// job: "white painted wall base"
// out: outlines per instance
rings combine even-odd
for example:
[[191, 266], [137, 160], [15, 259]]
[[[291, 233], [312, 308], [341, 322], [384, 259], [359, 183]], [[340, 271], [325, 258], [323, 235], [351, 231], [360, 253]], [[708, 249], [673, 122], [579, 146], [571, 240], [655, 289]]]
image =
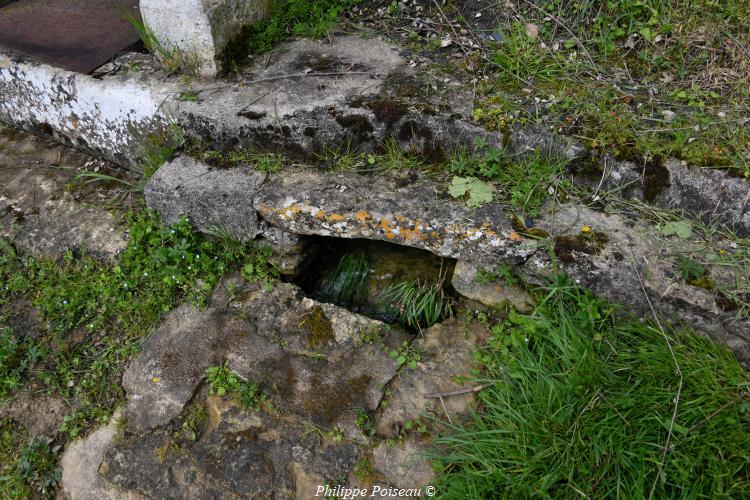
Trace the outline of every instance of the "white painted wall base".
[[18, 128], [37, 133], [52, 134], [55, 139], [127, 167], [135, 166], [149, 135], [163, 130], [170, 122], [164, 104], [176, 89], [174, 85], [156, 81], [148, 82], [124, 76], [117, 76], [97, 79], [37, 62], [23, 57], [0, 52], [0, 120]]

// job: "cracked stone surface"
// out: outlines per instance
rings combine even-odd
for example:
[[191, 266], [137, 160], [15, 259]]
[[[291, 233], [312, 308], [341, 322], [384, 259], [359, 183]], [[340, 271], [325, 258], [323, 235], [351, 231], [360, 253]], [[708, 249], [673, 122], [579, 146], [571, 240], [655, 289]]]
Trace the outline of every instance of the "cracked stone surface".
[[[537, 227], [557, 235], [554, 240], [558, 258], [566, 273], [578, 283], [589, 288], [595, 293], [622, 305], [635, 314], [652, 319], [651, 305], [663, 317], [687, 323], [701, 332], [707, 333], [730, 348], [745, 365], [750, 359], [750, 321], [736, 318], [736, 311], [722, 307], [718, 296], [714, 290], [694, 286], [679, 278], [676, 268], [677, 256], [700, 252], [702, 247], [689, 239], [661, 236], [655, 227], [643, 221], [632, 220], [620, 215], [607, 214], [582, 207], [567, 206], [548, 214], [538, 221]], [[549, 253], [539, 251], [522, 266], [527, 280], [534, 281], [550, 274], [553, 267]], [[750, 270], [714, 266], [709, 275], [714, 284], [730, 286], [737, 277], [747, 279]], [[580, 233], [584, 224], [606, 236], [606, 243], [593, 245], [592, 238]], [[725, 251], [733, 251], [727, 242]]]
[[84, 438], [74, 441], [65, 451], [59, 463], [63, 471], [61, 483], [63, 491], [71, 498], [78, 500], [139, 500], [148, 498], [133, 491], [124, 491], [109, 483], [99, 475], [99, 468], [104, 458], [105, 453], [114, 442], [119, 434], [118, 423], [122, 413], [118, 410], [113, 415], [108, 424], [96, 430]]
[[[441, 399], [427, 396], [433, 394], [441, 394], [463, 389], [473, 377], [472, 370], [480, 368], [474, 359], [474, 353], [483, 345], [488, 335], [487, 329], [477, 322], [462, 322], [455, 317], [425, 330], [416, 339], [412, 345], [415, 350], [420, 353], [421, 361], [416, 370], [400, 372], [391, 385], [392, 393], [386, 405], [382, 405], [378, 417], [377, 433], [386, 438], [398, 437], [402, 430], [401, 426], [406, 421], [419, 419], [426, 415], [431, 415], [439, 419], [445, 419], [447, 415], [460, 415], [468, 412], [475, 400], [472, 392], [445, 397]], [[427, 422], [427, 426], [432, 428], [433, 423]]]
[[110, 165], [70, 149], [28, 134], [0, 127], [0, 236], [10, 240], [21, 249], [37, 257], [45, 256], [58, 259], [68, 249], [80, 254], [85, 251], [103, 260], [111, 260], [127, 246], [125, 236], [118, 231], [116, 221], [104, 205], [119, 196], [125, 196], [125, 189], [113, 183], [85, 185], [75, 181], [75, 176], [84, 170], [95, 170], [115, 176], [123, 175]]
[[124, 489], [141, 493], [153, 498], [313, 498], [318, 486], [352, 469], [363, 454], [363, 449], [350, 443], [325, 441], [301, 424], [274, 418], [264, 412], [244, 412], [233, 404], [212, 396], [207, 402], [210, 417], [206, 430], [198, 441], [182, 446], [177, 445], [166, 431], [154, 431], [139, 435], [126, 436], [122, 442], [109, 449], [100, 468], [102, 475], [110, 482]]

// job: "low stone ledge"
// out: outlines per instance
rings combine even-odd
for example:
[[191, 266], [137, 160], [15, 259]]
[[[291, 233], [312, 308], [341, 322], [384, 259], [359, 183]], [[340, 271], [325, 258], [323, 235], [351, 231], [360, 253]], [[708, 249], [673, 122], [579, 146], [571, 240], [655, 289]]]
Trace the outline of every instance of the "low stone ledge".
[[0, 120], [24, 130], [46, 136], [126, 167], [134, 167], [150, 135], [164, 131], [170, 120], [161, 106], [174, 91], [174, 85], [154, 81], [142, 82], [135, 78], [116, 77], [99, 79], [58, 68], [23, 57], [0, 51]]

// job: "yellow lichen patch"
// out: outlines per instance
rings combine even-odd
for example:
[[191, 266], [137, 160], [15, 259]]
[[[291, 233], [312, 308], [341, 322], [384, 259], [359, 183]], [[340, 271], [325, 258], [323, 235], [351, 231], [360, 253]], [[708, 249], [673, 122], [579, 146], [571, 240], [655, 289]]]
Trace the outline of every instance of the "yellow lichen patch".
[[345, 220], [344, 216], [340, 214], [332, 213], [334, 214], [331, 214], [326, 217], [326, 221], [330, 223], [336, 223], [341, 222]]
[[393, 231], [394, 227], [392, 226], [391, 222], [386, 219], [380, 219], [378, 225], [383, 231], [385, 235], [388, 239], [394, 239], [395, 235]]
[[515, 231], [511, 231], [510, 235], [510, 239], [513, 241], [519, 242], [524, 240], [524, 239], [520, 234]]
[[363, 224], [366, 222], [366, 221], [370, 216], [368, 212], [364, 210], [360, 210], [356, 212], [356, 217], [359, 222]]
[[408, 219], [404, 216], [399, 214], [395, 214], [397, 215], [394, 215], [394, 218], [397, 222], [402, 223], [406, 222]]
[[416, 240], [423, 240], [425, 236], [418, 229], [400, 228], [399, 234], [403, 237], [403, 239], [407, 241]]
[[318, 210], [315, 214], [316, 219], [320, 220], [324, 220], [325, 218], [325, 213], [323, 210], [319, 209]]

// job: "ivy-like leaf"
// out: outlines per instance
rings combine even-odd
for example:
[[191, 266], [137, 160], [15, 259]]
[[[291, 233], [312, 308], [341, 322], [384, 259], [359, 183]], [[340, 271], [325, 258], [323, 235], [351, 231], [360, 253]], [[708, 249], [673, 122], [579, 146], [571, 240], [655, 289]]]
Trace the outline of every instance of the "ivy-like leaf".
[[492, 201], [493, 197], [493, 186], [474, 177], [466, 177], [454, 176], [449, 187], [449, 192], [452, 197], [457, 198], [463, 196], [468, 193], [469, 197], [466, 204], [471, 207], [475, 207]]
[[690, 222], [686, 221], [675, 221], [666, 223], [659, 227], [659, 231], [666, 236], [676, 235], [680, 238], [685, 239], [692, 237], [692, 226]]

